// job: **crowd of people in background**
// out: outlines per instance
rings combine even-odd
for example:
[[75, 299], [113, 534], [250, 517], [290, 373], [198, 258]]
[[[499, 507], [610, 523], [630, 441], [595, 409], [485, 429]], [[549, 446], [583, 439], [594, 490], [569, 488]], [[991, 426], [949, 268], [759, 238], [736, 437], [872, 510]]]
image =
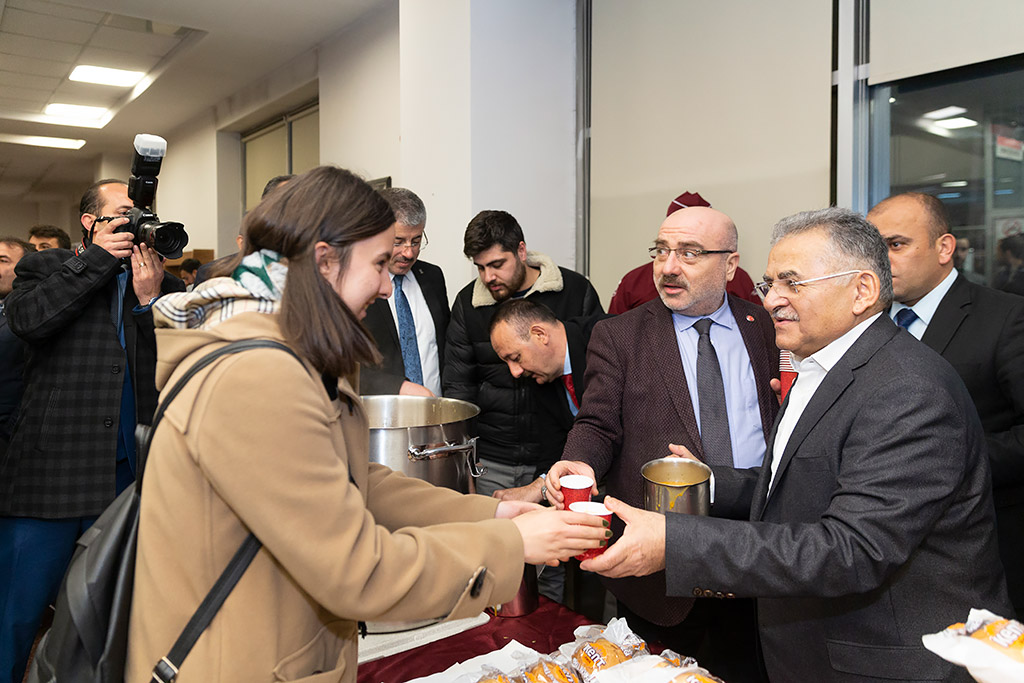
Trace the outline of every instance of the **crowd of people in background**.
[[[581, 565], [603, 580], [581, 584], [643, 636], [692, 656], [729, 681], [828, 680], [833, 670], [892, 679], [959, 680], [957, 672], [924, 650], [919, 639], [983, 606], [1008, 617], [1024, 611], [1024, 356], [1024, 234], [1000, 239], [990, 286], [985, 285], [967, 237], [954, 235], [941, 200], [914, 192], [886, 198], [865, 216], [835, 208], [784, 217], [773, 230], [767, 267], [745, 262], [758, 282], [740, 267], [738, 226], [698, 194], [687, 192], [672, 200], [661, 226], [651, 226], [650, 260], [623, 275], [606, 314], [588, 279], [527, 246], [527, 227], [505, 210], [481, 210], [465, 227], [463, 253], [479, 273], [450, 300], [444, 272], [420, 257], [427, 245], [427, 206], [411, 189], [375, 191], [343, 170], [322, 167], [301, 176], [274, 177], [238, 233], [238, 251], [208, 264], [187, 257], [171, 273], [161, 257], [121, 228], [131, 204], [123, 181], [102, 179], [82, 196], [79, 244], [57, 225], [34, 225], [27, 238], [0, 238], [0, 679], [20, 682], [45, 609], [52, 604], [78, 537], [135, 477], [134, 427], [151, 421], [159, 391], [176, 366], [215, 339], [276, 338], [298, 349], [313, 373], [280, 353], [263, 352], [201, 388], [189, 400], [236, 426], [240, 436], [189, 437], [193, 416], [178, 416], [167, 462], [155, 465], [217, 501], [211, 517], [188, 518], [192, 535], [230, 518], [255, 529], [270, 552], [290, 553], [256, 571], [278, 607], [302, 625], [295, 637], [249, 662], [255, 672], [298, 649], [312, 627], [342, 617], [330, 643], [288, 669], [288, 679], [346, 665], [353, 623], [363, 618], [425, 616], [482, 605], [478, 566], [492, 569], [484, 597], [499, 598], [514, 587], [517, 561], [559, 564], [572, 524], [541, 529], [533, 516], [541, 506], [562, 507], [561, 476], [589, 475], [615, 515], [609, 551]], [[396, 483], [365, 463], [360, 393], [459, 398], [479, 406], [477, 452], [486, 472], [474, 481], [480, 499], [456, 500], [413, 489], [429, 513], [418, 521], [381, 511], [372, 498]], [[288, 506], [310, 536], [278, 539], [278, 525], [231, 492], [234, 479], [285, 497], [270, 447], [290, 440], [325, 456], [320, 469], [284, 470], [294, 483], [315, 481], [338, 456], [347, 469], [315, 491], [337, 500], [311, 511]], [[644, 512], [640, 466], [670, 452], [711, 465], [715, 484], [710, 518]], [[340, 597], [323, 553], [303, 553], [298, 542], [342, 549], [353, 542], [349, 528], [316, 521], [328, 511], [385, 527], [386, 572], [360, 544], [357, 574], [367, 583]], [[128, 661], [138, 677], [182, 623], [143, 618]], [[156, 540], [140, 544], [142, 601], [159, 613], [157, 582], [189, 583], [155, 561]], [[427, 519], [443, 529], [408, 532], [446, 559], [428, 572], [399, 564], [417, 559], [397, 529]], [[231, 398], [261, 393], [302, 426], [270, 428]], [[162, 545], [182, 541], [170, 524], [174, 485], [145, 524]], [[543, 594], [566, 601], [564, 577], [553, 565], [540, 573]], [[207, 648], [192, 671], [209, 671], [244, 653]], [[790, 356], [799, 378], [785, 397], [779, 387], [780, 356]], [[462, 557], [463, 522], [483, 533]], [[496, 516], [518, 519], [516, 529], [482, 521]], [[338, 434], [317, 431], [340, 414]], [[597, 532], [573, 538], [574, 548], [596, 540]], [[404, 599], [382, 585], [406, 582]], [[180, 570], [201, 573], [201, 554]], [[201, 460], [224, 450], [219, 466]]]

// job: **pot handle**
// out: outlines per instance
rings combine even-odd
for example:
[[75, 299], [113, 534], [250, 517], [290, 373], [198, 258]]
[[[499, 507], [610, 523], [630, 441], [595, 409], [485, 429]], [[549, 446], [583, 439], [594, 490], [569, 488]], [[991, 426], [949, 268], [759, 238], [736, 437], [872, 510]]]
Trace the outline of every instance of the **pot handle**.
[[471, 451], [475, 454], [477, 437], [474, 437], [462, 443], [451, 443], [446, 441], [443, 446], [429, 447], [425, 445], [411, 445], [408, 449], [408, 457], [410, 461], [416, 462], [441, 458], [454, 454], [462, 453]]

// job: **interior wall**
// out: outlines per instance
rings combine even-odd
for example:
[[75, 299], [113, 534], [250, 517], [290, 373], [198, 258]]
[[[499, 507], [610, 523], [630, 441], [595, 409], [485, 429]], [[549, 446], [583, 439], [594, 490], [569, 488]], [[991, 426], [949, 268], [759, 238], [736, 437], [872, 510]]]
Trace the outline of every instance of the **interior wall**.
[[319, 80], [320, 164], [338, 164], [370, 179], [398, 175], [400, 166], [399, 147], [399, 1], [395, 0], [381, 9], [373, 12], [319, 47]]
[[593, 8], [591, 171], [591, 277], [606, 306], [621, 275], [648, 259], [646, 248], [652, 243], [670, 201], [685, 190], [696, 192], [735, 220], [740, 234], [741, 266], [758, 280], [767, 261], [769, 230], [779, 218], [801, 210], [820, 208], [829, 203], [831, 48], [831, 4], [817, 0], [782, 0], [768, 4], [729, 0], [713, 3], [683, 3], [667, 0], [624, 3], [613, 0], [595, 0]]
[[968, 5], [930, 0], [886, 0], [870, 4], [870, 85], [882, 83], [1008, 56], [1024, 52], [1024, 3], [1019, 0], [975, 0]]
[[210, 109], [175, 131], [165, 134], [154, 132], [167, 138], [167, 152], [161, 168], [157, 193], [156, 206], [160, 219], [182, 222], [189, 236], [188, 249], [218, 249], [218, 194], [217, 131], [214, 111]]
[[471, 24], [472, 59], [470, 68], [471, 114], [472, 214], [485, 209], [501, 209], [510, 212], [522, 226], [528, 247], [549, 254], [557, 263], [571, 269], [575, 267], [576, 213], [576, 2], [564, 0], [485, 0], [472, 3]]
[[450, 299], [475, 275], [475, 271], [462, 254], [463, 236], [466, 224], [472, 216], [471, 116], [470, 81], [470, 0], [438, 0], [428, 3], [405, 0], [400, 3], [400, 158], [401, 170], [395, 185], [406, 186], [422, 198], [427, 210], [427, 233], [431, 242], [423, 254], [423, 259], [442, 267]]
[[[34, 202], [26, 202], [19, 199], [0, 199], [0, 235], [16, 237], [27, 240], [29, 228], [38, 223], [46, 222], [41, 217], [40, 206]], [[67, 229], [75, 226], [66, 226], [63, 220], [56, 224]], [[74, 237], [72, 230], [67, 231]]]

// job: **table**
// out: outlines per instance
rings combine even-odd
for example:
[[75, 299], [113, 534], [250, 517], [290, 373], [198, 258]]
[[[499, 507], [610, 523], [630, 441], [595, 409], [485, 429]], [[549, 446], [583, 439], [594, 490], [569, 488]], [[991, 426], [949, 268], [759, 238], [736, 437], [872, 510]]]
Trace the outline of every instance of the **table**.
[[357, 673], [358, 683], [397, 683], [443, 671], [454, 664], [502, 648], [512, 639], [543, 654], [553, 652], [560, 645], [573, 640], [573, 632], [578, 626], [595, 623], [585, 617], [540, 595], [538, 609], [528, 615], [514, 618], [494, 617], [487, 623], [456, 635], [391, 656], [365, 663], [359, 666]]

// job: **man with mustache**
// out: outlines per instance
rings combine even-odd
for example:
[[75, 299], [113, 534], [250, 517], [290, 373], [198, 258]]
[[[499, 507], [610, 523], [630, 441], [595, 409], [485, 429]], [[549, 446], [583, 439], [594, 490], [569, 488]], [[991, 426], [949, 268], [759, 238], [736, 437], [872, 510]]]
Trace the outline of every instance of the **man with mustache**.
[[[709, 464], [740, 468], [759, 467], [766, 452], [766, 440], [780, 405], [770, 383], [778, 374], [778, 357], [771, 320], [763, 308], [726, 293], [726, 286], [735, 273], [739, 259], [736, 226], [728, 216], [711, 208], [690, 206], [666, 217], [649, 252], [654, 262], [653, 276], [660, 298], [596, 325], [587, 352], [587, 392], [561, 458], [547, 474], [547, 492], [553, 503], [561, 504], [558, 477], [568, 473], [584, 474], [606, 482], [608, 494], [641, 508], [643, 504], [642, 464], [669, 454], [669, 443], [684, 444]], [[696, 658], [726, 680], [753, 681], [761, 679], [756, 649], [753, 601], [666, 597], [665, 574], [660, 572], [648, 577], [605, 580], [605, 585], [618, 599], [619, 612], [638, 633]]]
[[491, 346], [489, 324], [499, 303], [512, 298], [525, 298], [548, 307], [559, 320], [604, 313], [597, 292], [582, 275], [558, 266], [547, 255], [527, 250], [522, 229], [514, 217], [506, 211], [481, 211], [469, 222], [464, 239], [464, 253], [478, 269], [479, 277], [464, 287], [456, 297], [448, 330], [444, 380], [444, 396], [470, 401], [480, 407], [477, 450], [487, 473], [476, 480], [477, 492], [488, 496], [497, 490], [523, 486], [532, 482], [562, 455], [566, 429], [538, 403], [538, 393], [552, 390], [524, 377], [514, 378]]
[[393, 295], [387, 299], [378, 299], [368, 308], [364, 323], [375, 339], [383, 357], [381, 367], [363, 367], [360, 374], [360, 391], [364, 394], [440, 395], [446, 332], [450, 316], [444, 275], [439, 267], [418, 258], [428, 242], [425, 233], [426, 213], [422, 199], [406, 188], [387, 188], [380, 193], [388, 202], [396, 217], [396, 232], [392, 256], [388, 265], [393, 287]]
[[732, 507], [744, 520], [681, 514], [658, 515], [608, 498], [604, 503], [627, 524], [624, 534], [603, 555], [582, 563], [582, 569], [616, 577], [665, 573], [671, 595], [756, 596], [761, 651], [771, 681], [898, 681], [965, 682], [972, 680], [968, 672], [925, 649], [920, 636], [939, 631], [977, 607], [1005, 616], [1010, 608], [996, 538], [990, 474], [983, 429], [970, 395], [953, 368], [934, 351], [901, 330], [887, 315], [894, 294], [887, 246], [879, 232], [858, 213], [835, 207], [786, 217], [775, 226], [764, 280], [757, 286], [774, 318], [778, 347], [792, 351], [798, 379], [788, 393], [761, 469], [742, 470], [714, 467], [715, 508]]

